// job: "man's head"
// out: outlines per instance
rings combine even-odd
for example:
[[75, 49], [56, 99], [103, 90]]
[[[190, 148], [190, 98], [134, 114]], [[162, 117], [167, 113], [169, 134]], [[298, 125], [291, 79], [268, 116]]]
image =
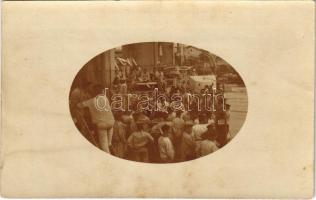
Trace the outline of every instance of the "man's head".
[[102, 85], [98, 84], [96, 84], [95, 86], [94, 84], [92, 91], [92, 95], [95, 96], [104, 94], [104, 87]]
[[192, 132], [192, 128], [194, 124], [193, 121], [189, 120], [185, 122], [185, 130], [187, 133], [191, 133]]
[[146, 130], [147, 126], [146, 127], [146, 123], [142, 122], [143, 123], [136, 123], [137, 128], [139, 131], [143, 131]]
[[207, 115], [203, 113], [199, 115], [199, 123], [202, 124], [207, 124], [208, 120]]
[[115, 120], [120, 121], [121, 121], [123, 113], [122, 111], [118, 111], [114, 113]]
[[185, 122], [183, 122], [185, 121], [179, 118], [175, 118], [173, 122], [173, 133], [178, 136], [182, 135], [184, 127]]
[[176, 117], [179, 118], [180, 118], [180, 117], [182, 113], [182, 111], [180, 110], [176, 110]]
[[171, 127], [165, 124], [165, 126], [164, 124], [161, 128], [161, 132], [162, 136], [168, 136], [170, 133]]
[[139, 115], [136, 121], [136, 124], [139, 131], [143, 130], [147, 130], [150, 122], [150, 119], [146, 116], [143, 114], [139, 114]]
[[211, 124], [207, 126], [207, 130], [205, 134], [204, 135], [205, 139], [212, 140], [212, 141], [216, 139], [217, 135], [216, 128], [214, 124]]

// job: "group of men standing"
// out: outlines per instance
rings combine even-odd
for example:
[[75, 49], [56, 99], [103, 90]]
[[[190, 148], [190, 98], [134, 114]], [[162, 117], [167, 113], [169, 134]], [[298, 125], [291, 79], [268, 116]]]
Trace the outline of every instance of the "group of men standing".
[[[225, 145], [229, 139], [227, 132], [218, 132], [220, 125], [216, 124], [214, 120], [203, 114], [199, 115], [195, 122], [191, 119], [187, 120], [182, 119], [178, 113], [173, 119], [166, 119], [160, 122], [153, 122], [145, 115], [141, 113], [136, 115], [129, 115], [129, 113], [123, 112], [121, 113], [117, 113], [115, 123], [113, 128], [112, 149], [111, 153], [115, 156], [126, 159], [143, 162], [162, 163], [182, 162], [195, 159], [209, 154], [214, 152], [219, 148]], [[227, 126], [225, 131], [229, 131]]]
[[[212, 153], [226, 144], [229, 139], [229, 124], [227, 123], [229, 118], [229, 109], [225, 111], [215, 112], [211, 114], [202, 112], [192, 111], [190, 112], [169, 110], [168, 114], [156, 121], [151, 119], [142, 112], [138, 112], [118, 111], [112, 112], [110, 107], [105, 111], [98, 110], [95, 105], [95, 97], [102, 94], [102, 86], [96, 86], [77, 88], [72, 91], [70, 98], [72, 114], [76, 125], [86, 138], [95, 145], [106, 152], [121, 158], [142, 162], [167, 163], [187, 161]], [[107, 106], [111, 106], [106, 96], [103, 103]]]

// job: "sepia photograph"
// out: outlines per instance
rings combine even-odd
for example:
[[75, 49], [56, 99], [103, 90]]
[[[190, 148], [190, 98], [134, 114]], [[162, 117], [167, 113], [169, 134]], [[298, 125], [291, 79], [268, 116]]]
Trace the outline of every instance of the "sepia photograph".
[[1, 105], [2, 115], [0, 169], [0, 195], [5, 198], [128, 198], [251, 199], [309, 199], [314, 197], [315, 151], [315, 3], [311, 1], [3, 1], [2, 6], [2, 94]]
[[246, 118], [248, 102], [245, 84], [240, 76], [229, 63], [220, 57], [205, 50], [193, 46], [175, 43], [163, 42], [144, 42], [124, 45], [101, 53], [89, 61], [83, 66], [74, 79], [70, 92], [69, 99], [70, 111], [75, 125], [82, 135], [91, 143], [105, 152], [117, 157], [134, 161], [150, 163], [172, 163], [188, 161], [202, 157], [215, 152], [222, 148], [234, 138], [242, 126]]

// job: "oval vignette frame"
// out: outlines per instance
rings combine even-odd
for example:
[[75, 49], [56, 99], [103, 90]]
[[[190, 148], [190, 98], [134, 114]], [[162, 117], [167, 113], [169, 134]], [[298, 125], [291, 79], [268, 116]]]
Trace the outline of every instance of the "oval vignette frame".
[[98, 148], [114, 156], [124, 159], [148, 163], [175, 163], [193, 160], [211, 154], [228, 144], [238, 133], [245, 121], [248, 109], [248, 98], [246, 86], [242, 78], [230, 64], [220, 57], [205, 50], [193, 46], [168, 42], [144, 42], [124, 45], [106, 51], [94, 57], [83, 66], [76, 75], [71, 86], [69, 96], [69, 105], [71, 116], [79, 132], [91, 143]]

